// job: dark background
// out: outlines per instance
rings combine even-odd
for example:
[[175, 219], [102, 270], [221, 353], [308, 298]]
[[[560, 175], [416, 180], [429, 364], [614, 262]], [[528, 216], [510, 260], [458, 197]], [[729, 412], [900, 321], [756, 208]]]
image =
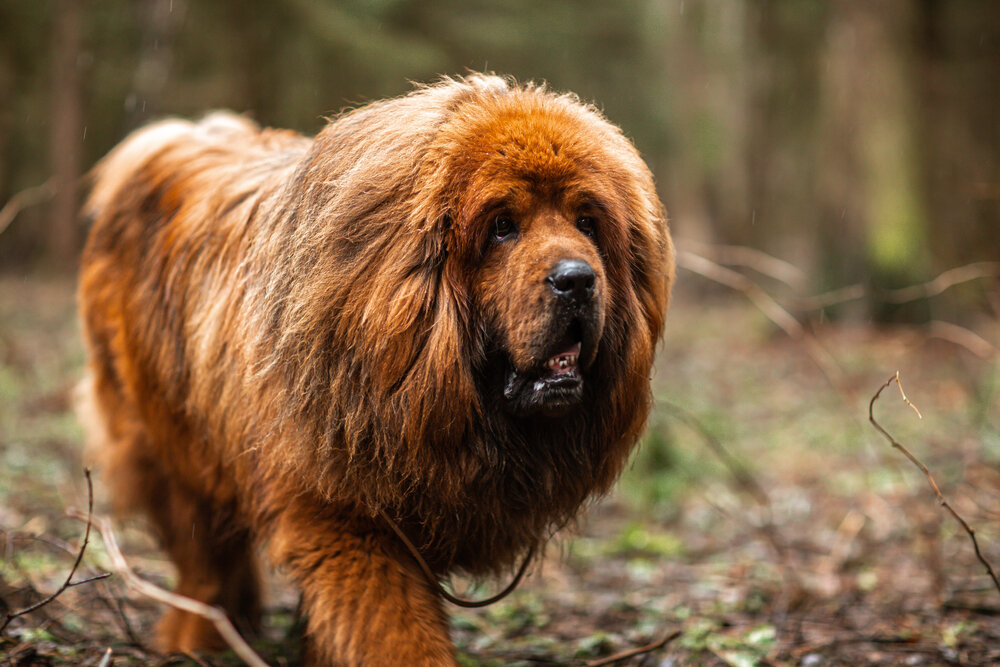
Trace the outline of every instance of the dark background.
[[[219, 0], [11, 1], [0, 4], [0, 201], [45, 182], [48, 188], [27, 193], [45, 204], [26, 207], [0, 238], [0, 267], [11, 270], [72, 268], [85, 232], [75, 213], [82, 191], [71, 184], [130, 130], [163, 115], [197, 116], [215, 107], [242, 111], [265, 124], [316, 132], [325, 117], [347, 107], [407, 91], [411, 81], [431, 81], [439, 75], [486, 69], [571, 90], [602, 108], [637, 144], [652, 168], [682, 247], [697, 250], [700, 243], [747, 245], [790, 261], [809, 278], [798, 288], [813, 292], [855, 284], [871, 287], [866, 298], [826, 314], [922, 321], [932, 316], [925, 304], [900, 308], [880, 303], [878, 290], [920, 282], [957, 265], [1000, 257], [1000, 4], [975, 0], [796, 1], [606, 0], [471, 2], [464, 0], [223, 1]], [[972, 286], [947, 316], [983, 305], [982, 286]]]

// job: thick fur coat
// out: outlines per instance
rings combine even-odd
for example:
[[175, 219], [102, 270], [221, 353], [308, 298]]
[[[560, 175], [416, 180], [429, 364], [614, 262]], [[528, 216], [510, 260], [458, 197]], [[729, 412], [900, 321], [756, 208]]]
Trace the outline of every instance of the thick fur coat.
[[[168, 119], [133, 133], [96, 167], [87, 213], [94, 220], [82, 262], [79, 303], [90, 362], [84, 414], [92, 445], [119, 506], [148, 514], [179, 571], [178, 591], [225, 608], [246, 631], [254, 628], [259, 610], [257, 544], [303, 588], [310, 663], [326, 665], [454, 665], [441, 601], [382, 517], [398, 521], [436, 573], [499, 574], [573, 517], [588, 499], [609, 489], [639, 437], [650, 407], [650, 370], [669, 299], [674, 260], [665, 218], [648, 169], [629, 141], [596, 110], [573, 97], [491, 76], [475, 75], [416, 89], [404, 97], [371, 104], [335, 117], [314, 139], [259, 127], [242, 117], [217, 112], [196, 123]], [[158, 626], [158, 643], [163, 650], [213, 648], [220, 640], [202, 619], [170, 610]]]

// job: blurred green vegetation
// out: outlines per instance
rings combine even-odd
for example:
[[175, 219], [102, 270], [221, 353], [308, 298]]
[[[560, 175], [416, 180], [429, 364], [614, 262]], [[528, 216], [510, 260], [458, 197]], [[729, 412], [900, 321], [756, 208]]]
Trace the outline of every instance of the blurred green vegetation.
[[[861, 282], [877, 295], [861, 308], [832, 310], [827, 314], [915, 320], [930, 318], [926, 307], [891, 307], [878, 301], [878, 289], [913, 284], [960, 263], [1000, 259], [1000, 128], [995, 112], [1000, 93], [1000, 4], [965, 0], [796, 2], [681, 0], [470, 1], [461, 0], [248, 0], [238, 3], [216, 0], [56, 0], [0, 3], [0, 201], [53, 178], [55, 201], [24, 210], [0, 239], [0, 269], [72, 269], [85, 229], [71, 217], [80, 194], [70, 184], [131, 129], [162, 115], [196, 116], [219, 106], [246, 112], [263, 123], [313, 133], [339, 109], [407, 91], [411, 82], [474, 70], [488, 70], [541, 81], [594, 102], [636, 142], [654, 172], [680, 240], [748, 245], [790, 260], [809, 274], [813, 292]], [[953, 311], [986, 303], [982, 285], [967, 286]]]

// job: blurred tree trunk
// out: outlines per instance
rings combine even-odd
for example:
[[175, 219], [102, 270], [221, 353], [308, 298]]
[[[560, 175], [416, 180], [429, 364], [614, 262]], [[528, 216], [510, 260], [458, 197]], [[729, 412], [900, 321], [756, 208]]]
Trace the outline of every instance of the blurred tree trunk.
[[[823, 88], [823, 125], [819, 135], [824, 147], [819, 180], [821, 219], [818, 239], [824, 287], [839, 287], [860, 279], [877, 289], [899, 287], [926, 279], [929, 270], [925, 202], [919, 178], [923, 158], [919, 150], [919, 123], [912, 5], [904, 0], [870, 3], [865, 0], [844, 0], [833, 5], [828, 26]], [[923, 304], [897, 309], [877, 301], [868, 304], [868, 314], [877, 320], [922, 318], [922, 314], [909, 311]]]
[[11, 188], [10, 183], [11, 179], [7, 162], [8, 154], [8, 143], [11, 131], [15, 124], [13, 108], [13, 76], [7, 63], [4, 59], [0, 59], [0, 202], [5, 202], [12, 193], [9, 192]]
[[[929, 277], [926, 204], [920, 181], [923, 158], [921, 146], [917, 50], [914, 40], [914, 5], [907, 0], [894, 1], [868, 6], [875, 11], [874, 30], [867, 35], [871, 42], [868, 66], [869, 83], [860, 138], [863, 146], [861, 172], [868, 185], [865, 214], [868, 221], [866, 237], [866, 261], [872, 281], [876, 287], [894, 288], [925, 280]], [[885, 311], [884, 304], [874, 303], [876, 310]]]
[[685, 238], [700, 242], [751, 243], [754, 220], [749, 204], [749, 178], [745, 167], [748, 144], [748, 126], [745, 111], [751, 86], [745, 29], [746, 9], [742, 3], [714, 3], [695, 1], [688, 4], [652, 3], [646, 19], [650, 43], [648, 50], [655, 90], [650, 106], [658, 111], [664, 137], [660, 154], [651, 156], [654, 169], [658, 174], [675, 231]]
[[82, 110], [82, 81], [78, 61], [81, 49], [82, 11], [80, 0], [60, 0], [56, 3], [52, 37], [53, 68], [52, 77], [50, 158], [55, 194], [50, 211], [49, 237], [47, 243], [49, 260], [58, 267], [66, 267], [75, 265], [78, 246], [77, 203], [77, 186], [81, 173], [81, 147], [83, 135]]
[[1000, 260], [1000, 122], [997, 111], [1000, 97], [1000, 4], [963, 1], [923, 0], [919, 5], [917, 35], [921, 48], [923, 74], [921, 91], [926, 158], [923, 176], [930, 214], [932, 239], [937, 271], [963, 263], [986, 260]]
[[811, 274], [815, 267], [815, 248], [812, 241], [818, 224], [813, 205], [815, 194], [814, 184], [819, 168], [816, 137], [820, 71], [820, 50], [829, 9], [825, 3], [807, 2], [784, 3], [767, 0], [752, 0], [745, 3], [747, 10], [745, 45], [742, 61], [749, 88], [745, 113], [748, 125], [746, 160], [740, 167], [749, 175], [750, 230], [742, 242], [782, 257], [791, 258], [800, 269]]
[[133, 75], [132, 89], [126, 101], [126, 108], [129, 114], [128, 126], [135, 129], [160, 113], [160, 102], [163, 90], [168, 80], [174, 57], [174, 46], [177, 29], [182, 23], [186, 8], [185, 0], [138, 0], [137, 5], [141, 36], [141, 42], [138, 62]]

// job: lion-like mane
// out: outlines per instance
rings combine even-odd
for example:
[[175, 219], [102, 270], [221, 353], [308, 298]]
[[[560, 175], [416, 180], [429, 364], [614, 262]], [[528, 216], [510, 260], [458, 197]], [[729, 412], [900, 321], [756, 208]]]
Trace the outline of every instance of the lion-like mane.
[[[216, 490], [266, 527], [288, 494], [305, 493], [373, 518], [383, 511], [402, 523], [435, 569], [493, 573], [573, 517], [585, 500], [608, 489], [637, 441], [649, 410], [649, 375], [669, 296], [672, 250], [650, 174], [631, 144], [593, 108], [535, 85], [520, 86], [498, 77], [475, 75], [420, 88], [405, 96], [342, 113], [312, 141], [290, 132], [263, 130], [242, 117], [214, 113], [196, 124], [169, 119], [143, 130], [108, 156], [97, 168], [89, 212], [110, 221], [91, 240], [83, 291], [117, 304], [120, 322], [92, 321], [91, 327], [120, 327], [113, 344], [128, 348], [137, 368], [114, 368], [107, 376], [139, 378], [129, 392], [149, 392], [147, 420], [178, 436], [169, 446], [187, 446], [201, 465], [185, 473], [212, 480]], [[601, 240], [609, 291], [606, 325], [580, 408], [564, 419], [514, 417], [500, 406], [490, 384], [491, 332], [484, 327], [472, 285], [481, 249], [476, 230], [480, 208], [479, 131], [501, 127], [512, 114], [530, 114], [583, 155], [597, 187], [607, 194], [609, 223]], [[127, 297], [101, 286], [102, 274], [116, 272], [129, 287]], [[126, 244], [119, 235], [135, 233], [125, 220], [139, 210], [144, 229]], [[115, 365], [113, 350], [97, 350], [94, 364]], [[139, 322], [128, 320], [137, 308], [148, 314]]]

